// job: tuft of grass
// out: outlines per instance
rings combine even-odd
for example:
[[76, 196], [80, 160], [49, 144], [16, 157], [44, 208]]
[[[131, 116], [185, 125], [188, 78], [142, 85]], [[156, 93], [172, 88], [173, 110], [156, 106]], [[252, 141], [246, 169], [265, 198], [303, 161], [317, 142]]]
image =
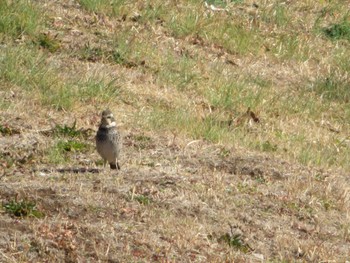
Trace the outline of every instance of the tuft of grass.
[[315, 144], [311, 144], [303, 141], [304, 144], [298, 155], [298, 161], [305, 165], [310, 165], [323, 166], [326, 164], [335, 166], [337, 164], [347, 168], [348, 162], [349, 164], [350, 156], [348, 151], [348, 147], [346, 144], [338, 143], [336, 140], [331, 143], [326, 145]]
[[0, 37], [7, 36], [14, 39], [26, 35], [34, 36], [38, 31], [40, 26], [43, 22], [44, 18], [42, 11], [34, 4], [30, 1], [23, 0], [15, 1], [11, 1], [5, 0], [0, 2]]
[[334, 24], [326, 28], [323, 28], [323, 32], [327, 38], [328, 37], [329, 39], [336, 40], [344, 39], [350, 41], [350, 24], [349, 19], [350, 18], [346, 17], [340, 23]]
[[206, 0], [205, 2], [210, 5], [213, 5], [217, 7], [221, 7], [223, 8], [227, 6], [229, 2], [230, 3], [241, 3], [244, 1], [242, 0]]
[[101, 12], [101, 13], [109, 9], [110, 5], [110, 1], [102, 0], [80, 0], [79, 2], [81, 6], [85, 9], [90, 12]]
[[93, 45], [89, 42], [85, 43], [83, 47], [78, 50], [77, 55], [81, 60], [85, 60], [93, 62], [99, 61], [99, 62], [119, 64], [128, 68], [145, 65], [145, 60], [140, 57], [146, 57], [147, 52], [145, 52], [145, 41], [140, 38], [142, 37], [135, 37], [132, 31], [132, 28], [127, 27], [126, 29], [120, 30], [121, 29], [115, 30], [113, 38], [110, 39], [110, 45], [107, 47], [98, 44]]
[[103, 14], [107, 14], [111, 16], [120, 16], [124, 15], [127, 11], [127, 1], [125, 0], [115, 0], [111, 1], [107, 0], [79, 0], [80, 5], [85, 9], [90, 12], [100, 13]]
[[244, 22], [235, 20], [228, 14], [208, 16], [197, 6], [195, 6], [170, 15], [170, 18], [167, 18], [167, 26], [173, 35], [178, 38], [184, 38], [191, 35], [195, 39], [206, 40], [208, 43], [213, 44], [219, 47], [223, 47], [228, 52], [234, 54], [242, 54], [242, 55], [250, 53], [257, 54], [261, 48], [263, 42], [257, 30], [248, 26]]
[[272, 10], [272, 16], [276, 25], [279, 27], [283, 27], [289, 24], [290, 20], [289, 14], [285, 6], [279, 3], [277, 3]]
[[144, 149], [148, 148], [152, 141], [153, 140], [149, 137], [144, 135], [138, 135], [136, 136], [135, 137], [135, 142], [136, 140], [135, 146], [136, 146], [140, 149]]
[[[256, 194], [257, 190], [256, 186], [253, 186], [245, 182], [242, 182], [237, 184], [237, 188], [239, 192], [253, 195]], [[234, 234], [231, 234], [231, 236], [234, 236]]]
[[145, 37], [138, 36], [136, 37], [131, 28], [127, 28], [122, 30], [115, 30], [115, 36], [113, 39], [112, 48], [108, 57], [108, 61], [112, 63], [118, 64], [127, 67], [125, 68], [130, 68], [144, 65], [146, 59], [149, 60], [148, 56], [149, 43], [142, 38]]
[[170, 85], [176, 88], [181, 91], [189, 90], [196, 91], [197, 87], [199, 86], [200, 74], [196, 68], [196, 61], [188, 56], [181, 56], [179, 59], [169, 54], [162, 63], [159, 68], [158, 74], [157, 74], [159, 82], [164, 83], [162, 84]]
[[240, 95], [242, 90], [243, 92], [244, 88], [244, 87], [243, 83], [239, 83], [235, 81], [232, 82], [224, 83], [218, 87], [213, 87], [210, 89], [208, 89], [208, 93], [207, 96], [211, 105], [215, 107], [224, 110], [234, 110], [236, 107], [238, 101], [240, 101]]
[[312, 85], [311, 90], [317, 93], [320, 97], [329, 101], [336, 101], [342, 103], [348, 103], [350, 100], [350, 88], [349, 90], [350, 81], [346, 79], [338, 79], [335, 74], [330, 75], [330, 76], [317, 79]]
[[0, 151], [0, 156], [1, 164], [2, 166], [8, 168], [12, 167], [15, 163], [16, 162], [15, 158], [14, 158], [10, 155], [6, 153], [1, 153]]
[[69, 140], [67, 141], [58, 141], [58, 143], [56, 145], [58, 151], [62, 153], [71, 152], [80, 152], [84, 151], [88, 148], [88, 144], [73, 140]]
[[152, 201], [153, 200], [149, 197], [144, 195], [136, 195], [138, 196], [135, 196], [132, 198], [141, 204], [144, 205], [149, 205]]
[[240, 23], [236, 23], [232, 22], [233, 20], [227, 19], [222, 22], [221, 21], [222, 27], [215, 27], [215, 20], [207, 26], [207, 30], [203, 33], [203, 37], [208, 36], [210, 42], [219, 46], [222, 46], [226, 51], [230, 53], [235, 54], [245, 55], [250, 53], [257, 54], [261, 48], [263, 42], [261, 38], [256, 29], [252, 28], [248, 28], [246, 24]]
[[272, 48], [272, 52], [279, 58], [284, 60], [286, 59], [291, 60], [289, 59], [294, 59], [304, 61], [309, 57], [309, 53], [310, 51], [309, 49], [299, 34], [288, 33], [286, 34], [280, 33], [276, 38], [276, 45]]
[[230, 73], [227, 77], [223, 78], [220, 75], [223, 69], [219, 67], [212, 80], [207, 85], [209, 86], [203, 91], [204, 95], [212, 106], [220, 111], [228, 111], [232, 113], [235, 113], [240, 110], [244, 110], [248, 108], [257, 108], [262, 101], [267, 98], [268, 91], [271, 90], [271, 85], [265, 80], [261, 78], [249, 76], [239, 80], [236, 75]]
[[274, 144], [267, 140], [263, 142], [259, 145], [261, 150], [265, 152], [273, 152], [277, 151], [278, 147], [277, 144]]
[[44, 213], [38, 210], [35, 202], [25, 200], [19, 201], [13, 200], [8, 202], [7, 202], [2, 205], [6, 212], [12, 216], [21, 218], [25, 217], [29, 217], [42, 218], [46, 215]]
[[116, 83], [117, 79], [110, 80], [108, 77], [90, 77], [86, 80], [83, 78], [68, 80], [62, 79], [57, 68], [49, 62], [47, 54], [39, 50], [35, 50], [27, 46], [25, 47], [11, 47], [5, 48], [0, 58], [0, 80], [11, 85], [22, 87], [27, 94], [28, 98], [45, 106], [59, 110], [66, 110], [71, 109], [75, 102], [80, 101], [85, 102], [98, 99], [105, 101], [108, 100], [114, 100], [116, 96], [120, 94], [120, 87]]
[[105, 56], [105, 54], [104, 50], [100, 47], [93, 47], [89, 44], [91, 43], [87, 43], [79, 50], [78, 54], [79, 58], [83, 60], [94, 62], [102, 60]]
[[251, 250], [250, 246], [243, 241], [241, 235], [239, 234], [235, 234], [225, 233], [218, 238], [218, 242], [226, 244], [231, 247], [241, 251], [244, 253], [247, 253], [251, 251]]
[[87, 152], [86, 151], [90, 148], [88, 144], [75, 140], [59, 140], [55, 145], [48, 150], [48, 158], [49, 162], [56, 164], [67, 163], [70, 159], [71, 153]]
[[262, 7], [261, 12], [261, 18], [267, 25], [271, 25], [275, 27], [285, 29], [283, 28], [287, 28], [292, 25], [291, 24], [291, 18], [290, 13], [287, 6], [285, 4], [276, 2], [273, 4], [269, 5], [266, 7]]
[[95, 101], [97, 98], [105, 103], [109, 101], [112, 101], [121, 94], [121, 88], [116, 78], [109, 80], [108, 76], [104, 77], [90, 77], [86, 80], [79, 80], [76, 84], [78, 90], [77, 94], [81, 102], [86, 102]]
[[333, 208], [334, 208], [334, 206], [333, 201], [326, 198], [325, 198], [321, 200], [321, 203], [325, 210], [328, 211]]
[[202, 27], [202, 23], [204, 23], [204, 19], [203, 19], [201, 14], [195, 11], [190, 10], [192, 11], [187, 11], [185, 15], [184, 15], [180, 13], [174, 14], [167, 24], [168, 28], [170, 29], [172, 33], [175, 37], [182, 38], [192, 34], [194, 35], [199, 33], [199, 31]]
[[155, 128], [160, 129], [166, 129], [185, 134], [195, 139], [204, 139], [213, 142], [219, 142], [223, 140], [231, 140], [228, 135], [229, 133], [229, 123], [222, 122], [210, 116], [205, 118], [198, 118], [194, 116], [190, 109], [182, 108], [184, 109], [174, 109], [170, 110], [158, 109], [155, 108], [152, 112], [150, 112], [147, 118], [148, 123]]
[[20, 134], [20, 130], [13, 128], [7, 125], [4, 125], [0, 124], [0, 134], [4, 136], [10, 136], [16, 134]]
[[37, 41], [39, 45], [40, 46], [45, 49], [52, 53], [56, 52], [60, 47], [60, 44], [58, 40], [54, 37], [49, 34], [44, 33], [40, 33], [42, 34], [39, 34]]
[[[73, 105], [77, 98], [76, 99], [74, 88], [73, 90], [70, 84], [64, 83], [56, 76], [57, 80], [59, 81], [55, 84], [48, 84], [48, 86], [45, 86], [41, 87], [40, 92], [40, 102], [45, 106], [47, 106], [53, 108], [57, 110], [67, 110], [72, 109]], [[49, 80], [50, 79], [46, 79], [45, 82]]]
[[41, 54], [29, 48], [15, 47], [10, 47], [2, 50], [2, 53], [0, 57], [0, 66], [2, 70], [0, 72], [0, 79], [5, 82], [8, 82], [14, 85], [20, 86], [24, 88], [29, 89], [33, 87], [34, 79], [38, 87], [40, 84], [40, 79], [38, 75], [40, 74], [42, 79], [45, 72], [43, 69], [42, 64], [44, 64], [45, 57]]
[[38, 50], [32, 49], [31, 46], [21, 46], [15, 47], [9, 46], [3, 50], [3, 52], [0, 58], [0, 80], [13, 85], [16, 86], [22, 87], [28, 97], [27, 98], [40, 103], [45, 106], [49, 106], [58, 110], [66, 109], [70, 109], [75, 99], [74, 95], [74, 91], [69, 84], [64, 82], [59, 76], [58, 71], [48, 62], [46, 54]]
[[151, 3], [153, 4], [147, 3], [147, 4], [140, 12], [141, 14], [139, 18], [135, 18], [132, 20], [138, 19], [142, 22], [163, 22], [163, 16], [164, 18], [167, 14], [169, 9], [168, 8], [168, 4], [170, 4], [163, 1], [162, 2], [156, 3]]
[[75, 120], [71, 127], [67, 125], [62, 126], [58, 124], [57, 123], [53, 130], [53, 131], [56, 136], [65, 136], [73, 138], [74, 137], [78, 137], [83, 135], [83, 131], [76, 128], [76, 122]]

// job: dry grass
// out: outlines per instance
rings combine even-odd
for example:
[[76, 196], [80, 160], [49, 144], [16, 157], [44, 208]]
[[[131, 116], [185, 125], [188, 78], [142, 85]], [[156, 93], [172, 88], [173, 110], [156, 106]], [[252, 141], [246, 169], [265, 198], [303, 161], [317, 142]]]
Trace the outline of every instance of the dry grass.
[[[6, 1], [1, 4], [0, 29], [1, 46], [0, 65], [0, 198], [2, 202], [0, 221], [0, 262], [87, 262], [91, 261], [110, 262], [205, 262], [346, 261], [350, 253], [349, 194], [348, 172], [350, 168], [349, 51], [350, 26], [348, 13], [349, 5], [341, 1], [324, 2], [302, 1], [282, 2], [270, 1], [257, 5], [250, 1], [208, 1], [209, 8], [199, 1], [113, 1], [50, 1]], [[107, 106], [113, 110], [125, 135], [122, 169], [118, 175], [100, 168], [101, 163], [94, 149], [93, 138], [99, 118], [99, 112]], [[214, 11], [210, 9], [210, 3], [225, 10]]]

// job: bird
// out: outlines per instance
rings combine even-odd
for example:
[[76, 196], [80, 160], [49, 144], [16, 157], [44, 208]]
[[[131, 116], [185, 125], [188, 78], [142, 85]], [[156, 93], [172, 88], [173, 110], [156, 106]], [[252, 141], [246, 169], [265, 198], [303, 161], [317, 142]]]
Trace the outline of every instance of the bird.
[[117, 128], [115, 119], [112, 112], [108, 108], [102, 112], [101, 117], [101, 121], [95, 138], [96, 140], [96, 147], [97, 151], [104, 161], [104, 166], [105, 168], [108, 161], [111, 169], [115, 169], [120, 170], [119, 158], [122, 146], [122, 137]]

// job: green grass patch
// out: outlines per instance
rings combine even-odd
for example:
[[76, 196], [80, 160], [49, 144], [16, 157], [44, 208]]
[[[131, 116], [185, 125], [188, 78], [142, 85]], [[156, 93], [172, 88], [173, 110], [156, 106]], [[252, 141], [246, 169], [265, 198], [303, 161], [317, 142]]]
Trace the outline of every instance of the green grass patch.
[[288, 29], [293, 26], [292, 23], [292, 18], [291, 13], [288, 6], [282, 3], [278, 2], [274, 2], [273, 4], [269, 5], [260, 5], [260, 9], [259, 7], [261, 20], [265, 23], [270, 27], [272, 27], [280, 29]]
[[136, 135], [134, 138], [135, 141], [134, 146], [140, 149], [147, 149], [152, 143], [152, 138], [149, 137], [144, 135]]
[[[213, 107], [222, 110], [228, 110], [232, 112], [236, 112], [239, 109], [255, 108], [259, 105], [263, 98], [264, 93], [262, 89], [251, 85], [251, 84], [246, 81], [232, 80], [227, 80], [221, 80], [223, 79], [212, 80], [212, 85], [206, 89], [206, 96]], [[232, 79], [237, 78], [234, 76], [232, 76]]]
[[26, 46], [10, 46], [4, 49], [2, 54], [0, 57], [0, 80], [9, 83], [13, 85], [22, 87], [27, 93], [27, 98], [38, 102], [45, 106], [49, 106], [58, 110], [65, 109], [70, 109], [74, 101], [74, 91], [68, 83], [66, 83], [59, 77], [58, 70], [54, 68], [47, 59], [47, 55], [40, 51], [34, 49], [30, 45]]
[[276, 35], [275, 44], [271, 50], [279, 59], [286, 60], [294, 59], [298, 60], [303, 61], [307, 60], [309, 57], [310, 50], [305, 42], [299, 34], [287, 33], [282, 33], [277, 36]]
[[121, 92], [121, 87], [116, 78], [112, 79], [107, 76], [103, 77], [90, 77], [86, 80], [83, 79], [76, 82], [77, 90], [76, 95], [79, 100], [83, 102], [89, 102], [94, 101], [97, 99], [104, 102], [104, 103], [115, 100], [116, 97], [120, 96]]
[[298, 154], [298, 161], [304, 165], [323, 166], [333, 166], [337, 167], [341, 166], [345, 169], [349, 169], [350, 165], [350, 154], [348, 150], [348, 146], [344, 143], [335, 141], [330, 144], [320, 143], [316, 143], [312, 144], [305, 141], [301, 143], [301, 147]]
[[40, 33], [42, 34], [39, 34], [37, 41], [39, 45], [40, 46], [45, 49], [52, 53], [56, 52], [60, 47], [60, 45], [59, 41], [55, 37], [45, 33]]
[[[192, 34], [194, 35], [199, 33], [203, 26], [205, 22], [204, 18], [203, 20], [203, 15], [199, 13], [196, 9], [190, 9], [186, 10], [182, 10], [178, 13], [174, 13], [172, 17], [170, 19], [167, 24], [167, 26], [175, 37], [182, 38]], [[186, 12], [185, 14], [181, 12]]]
[[2, 205], [6, 212], [10, 215], [14, 217], [20, 217], [18, 218], [29, 217], [42, 218], [46, 215], [44, 213], [37, 209], [36, 203], [31, 201], [24, 200], [20, 201], [16, 201], [14, 200], [4, 203]]
[[225, 233], [218, 238], [218, 242], [221, 243], [225, 244], [231, 247], [241, 251], [244, 253], [247, 253], [251, 251], [251, 249], [249, 245], [245, 243], [240, 234], [234, 234], [234, 235], [227, 233]]
[[47, 156], [50, 163], [59, 164], [66, 163], [72, 160], [71, 159], [72, 154], [77, 153], [82, 153], [86, 152], [90, 149], [90, 145], [86, 144], [86, 143], [75, 140], [59, 140], [58, 142], [47, 151], [48, 152]]
[[273, 152], [277, 151], [278, 147], [277, 144], [272, 143], [268, 140], [265, 141], [261, 143], [260, 142], [258, 148], [263, 151], [266, 152]]
[[240, 83], [235, 82], [231, 82], [229, 83], [224, 83], [217, 88], [215, 87], [208, 89], [208, 94], [207, 96], [209, 99], [210, 104], [216, 108], [218, 108], [224, 110], [234, 110], [237, 106], [237, 101], [240, 101], [240, 92], [244, 90], [244, 85]]
[[224, 13], [211, 16], [207, 16], [203, 10], [197, 6], [191, 8], [189, 7], [176, 13], [171, 14], [167, 21], [167, 26], [173, 35], [178, 38], [183, 38], [191, 35], [194, 38], [199, 38], [210, 44], [223, 47], [227, 52], [235, 54], [245, 54], [250, 53], [257, 54], [259, 51], [263, 42], [258, 32], [253, 28], [249, 27], [241, 20], [236, 20], [228, 14]]
[[197, 118], [193, 112], [189, 109], [183, 108], [185, 109], [175, 109], [171, 110], [155, 109], [146, 117], [149, 125], [154, 128], [170, 130], [176, 133], [180, 133], [185, 134], [195, 139], [204, 139], [213, 142], [218, 142], [224, 140], [230, 140], [229, 135], [230, 128], [229, 124], [229, 120], [221, 120], [214, 117], [216, 116], [210, 116], [203, 118]]
[[56, 145], [57, 150], [62, 153], [69, 152], [82, 152], [88, 149], [88, 144], [73, 140], [69, 140], [67, 141], [58, 141], [58, 143]]
[[3, 49], [0, 58], [0, 78], [2, 81], [9, 82], [15, 85], [20, 86], [27, 89], [31, 89], [37, 87], [42, 84], [42, 81], [47, 79], [43, 77], [47, 74], [47, 69], [44, 69], [45, 59], [45, 55], [39, 52], [35, 51], [29, 46], [25, 47], [20, 47], [10, 46], [7, 48]]
[[336, 76], [336, 74], [332, 74], [331, 76], [325, 77], [320, 78], [311, 84], [311, 91], [315, 92], [317, 95], [323, 99], [330, 101], [341, 103], [349, 103], [350, 101], [350, 80], [348, 79], [341, 79]]
[[121, 16], [128, 12], [128, 2], [125, 0], [111, 0], [113, 1], [107, 0], [79, 0], [80, 5], [85, 9], [90, 12], [92, 12], [109, 15], [112, 16]]
[[199, 86], [200, 80], [201, 78], [199, 70], [196, 67], [196, 61], [193, 59], [187, 56], [176, 57], [169, 53], [165, 58], [160, 64], [158, 68], [157, 75], [158, 81], [161, 83], [172, 86], [176, 88], [181, 91], [188, 91], [195, 92]]
[[[207, 4], [228, 9], [226, 11], [210, 11], [203, 2], [189, 1], [178, 3], [159, 0], [133, 3], [126, 1], [80, 0], [81, 12], [93, 19], [105, 18], [116, 25], [114, 29], [105, 27], [96, 19], [86, 31], [100, 37], [95, 41], [85, 42], [77, 52], [68, 54], [53, 35], [40, 33], [41, 20], [34, 26], [30, 13], [35, 14], [38, 7], [26, 1], [7, 1], [2, 4], [0, 23], [1, 35], [13, 38], [27, 34], [30, 41], [3, 42], [0, 58], [0, 71], [1, 91], [0, 108], [12, 107], [19, 98], [29, 100], [36, 106], [60, 110], [70, 110], [88, 104], [112, 104], [118, 99], [133, 107], [145, 109], [140, 115], [150, 128], [178, 132], [195, 139], [203, 139], [218, 143], [234, 144], [254, 150], [287, 156], [306, 164], [342, 166], [348, 157], [343, 151], [343, 147], [335, 142], [345, 140], [350, 110], [348, 106], [350, 98], [348, 73], [350, 69], [348, 41], [326, 43], [332, 48], [323, 46], [320, 35], [335, 40], [348, 39], [349, 23], [347, 11], [337, 4], [318, 5], [319, 12], [308, 12], [315, 8], [311, 3], [289, 4], [273, 3], [269, 5], [233, 5], [241, 1], [208, 0]], [[339, 137], [332, 138], [321, 131], [321, 147], [306, 146], [311, 141], [307, 127], [309, 119], [313, 124], [324, 120], [339, 128]], [[147, 99], [139, 100], [138, 73], [151, 82], [157, 95], [147, 94]], [[78, 138], [79, 130], [75, 126], [65, 125], [56, 127], [56, 137]], [[108, 65], [82, 75], [73, 69], [92, 62]], [[237, 123], [250, 107], [262, 122], [251, 123], [249, 118]], [[80, 150], [68, 145], [64, 150], [55, 144], [52, 151], [62, 156]], [[14, 16], [13, 25], [8, 14], [19, 14], [22, 6], [30, 9], [21, 13], [27, 14], [26, 23], [21, 23], [19, 18]], [[163, 98], [162, 87], [175, 90], [173, 99]], [[300, 78], [294, 82], [284, 78], [289, 69]], [[115, 79], [111, 64], [118, 64], [122, 73]], [[334, 143], [339, 152], [332, 152], [334, 156], [327, 155], [327, 146]], [[140, 139], [134, 143], [142, 148], [150, 147], [151, 143]], [[58, 31], [54, 23], [47, 23], [45, 33]], [[296, 131], [294, 121], [299, 123], [303, 132]], [[10, 132], [4, 128], [1, 134], [8, 136]], [[131, 90], [125, 83], [136, 83]], [[59, 31], [68, 41], [67, 32]], [[73, 62], [72, 67], [65, 67], [66, 62]], [[8, 93], [13, 89], [16, 96], [11, 97]], [[286, 130], [283, 123], [294, 131]], [[52, 55], [59, 50], [61, 56]], [[302, 21], [309, 24], [300, 27]], [[299, 69], [305, 67], [305, 71], [301, 73]]]
[[326, 211], [328, 211], [332, 209], [334, 209], [335, 206], [333, 201], [329, 199], [325, 198], [321, 200], [320, 201], [320, 202]]
[[152, 35], [146, 34], [135, 34], [132, 27], [127, 26], [122, 30], [116, 30], [114, 35], [108, 60], [109, 62], [121, 65], [127, 68], [130, 68], [140, 66], [144, 66], [146, 62], [152, 61], [152, 54], [155, 49], [150, 42], [152, 38]]
[[41, 10], [35, 5], [30, 1], [24, 0], [12, 1], [8, 0], [0, 1], [0, 38], [7, 36], [14, 39], [21, 37], [22, 35], [26, 35], [35, 36], [44, 20], [43, 10]]
[[56, 125], [53, 130], [54, 134], [57, 136], [65, 136], [73, 138], [74, 137], [79, 137], [83, 135], [83, 134], [82, 130], [78, 130], [76, 127], [76, 122], [75, 120], [71, 127], [67, 125], [66, 124], [62, 126], [63, 125], [56, 124]]
[[164, 1], [159, 1], [158, 3], [156, 2], [152, 3], [148, 2], [145, 7], [139, 10], [140, 14], [141, 14], [140, 17], [131, 18], [134, 20], [138, 20], [145, 23], [150, 22], [162, 22], [164, 17], [167, 16], [169, 9], [169, 4], [171, 5], [172, 3], [167, 3]]
[[217, 7], [221, 7], [223, 8], [227, 6], [229, 2], [230, 3], [241, 3], [245, 1], [243, 0], [206, 0], [206, 3], [210, 5], [213, 5]]
[[[237, 54], [244, 55], [250, 53], [257, 54], [261, 48], [263, 42], [258, 32], [253, 28], [249, 28], [243, 23], [235, 23], [233, 18], [228, 17], [223, 21], [219, 20], [224, 18], [218, 18], [208, 25], [203, 33], [199, 34], [203, 38], [208, 37], [209, 42], [221, 46], [228, 52], [233, 54]], [[217, 23], [221, 24], [218, 28]]]
[[322, 30], [326, 37], [333, 40], [338, 40], [342, 39], [349, 40], [350, 42], [350, 24], [349, 17], [345, 17], [340, 23], [333, 24], [330, 26]]
[[70, 85], [69, 84], [61, 83], [57, 82], [59, 83], [54, 84], [51, 86], [42, 87], [40, 91], [41, 91], [40, 102], [45, 106], [47, 106], [53, 108], [57, 110], [70, 110], [73, 106], [77, 98], [75, 95], [74, 91]]
[[96, 12], [103, 13], [110, 10], [111, 8], [111, 1], [101, 0], [79, 0], [80, 5], [85, 9], [90, 12]]
[[152, 200], [150, 197], [143, 195], [137, 195], [132, 198], [135, 200], [139, 203], [143, 205], [147, 205], [151, 204]]
[[7, 168], [8, 168], [12, 167], [15, 163], [16, 161], [14, 157], [9, 154], [0, 152], [0, 155], [1, 165]]
[[83, 78], [78, 78], [67, 80], [60, 77], [59, 69], [50, 63], [47, 54], [39, 50], [32, 49], [30, 46], [25, 47], [12, 47], [6, 48], [0, 58], [0, 80], [14, 86], [21, 86], [29, 98], [45, 106], [59, 110], [70, 110], [76, 101], [88, 102], [97, 98], [104, 101], [109, 100], [114, 100], [120, 91], [120, 87], [116, 83], [117, 79], [111, 79], [107, 77], [98, 77], [92, 76], [87, 79]]
[[[76, 55], [80, 60], [84, 60], [92, 62], [97, 62], [118, 64], [124, 66], [128, 68], [140, 66], [144, 66], [148, 53], [144, 51], [147, 47], [147, 41], [140, 36], [135, 36], [135, 34], [132, 30], [132, 27], [126, 26], [125, 28], [116, 30], [113, 35], [109, 40], [109, 46], [104, 46], [100, 44], [95, 44], [93, 46], [90, 42], [86, 43], [77, 51]], [[106, 35], [104, 35], [100, 38], [106, 38]]]
[[78, 52], [78, 57], [82, 60], [84, 60], [92, 62], [100, 61], [104, 61], [108, 60], [109, 53], [105, 51], [102, 47], [96, 46], [91, 46], [90, 43], [86, 43]]
[[132, 40], [133, 37], [126, 34], [122, 35], [115, 40], [115, 41], [113, 49], [109, 57], [110, 62], [124, 66], [128, 68], [136, 67], [145, 63], [144, 60], [141, 59], [142, 55], [142, 43], [137, 40]]

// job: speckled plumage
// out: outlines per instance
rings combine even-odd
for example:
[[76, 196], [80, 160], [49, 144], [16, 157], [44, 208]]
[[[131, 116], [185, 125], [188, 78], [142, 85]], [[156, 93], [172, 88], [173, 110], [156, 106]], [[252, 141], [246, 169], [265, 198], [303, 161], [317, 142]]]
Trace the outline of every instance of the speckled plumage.
[[122, 146], [122, 138], [120, 134], [117, 129], [115, 120], [113, 115], [111, 111], [108, 109], [102, 112], [101, 121], [99, 128], [96, 135], [96, 147], [98, 152], [104, 161], [104, 166], [108, 161], [111, 169], [120, 169], [119, 161], [118, 162]]

